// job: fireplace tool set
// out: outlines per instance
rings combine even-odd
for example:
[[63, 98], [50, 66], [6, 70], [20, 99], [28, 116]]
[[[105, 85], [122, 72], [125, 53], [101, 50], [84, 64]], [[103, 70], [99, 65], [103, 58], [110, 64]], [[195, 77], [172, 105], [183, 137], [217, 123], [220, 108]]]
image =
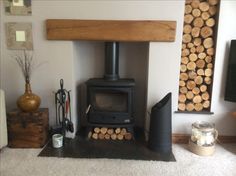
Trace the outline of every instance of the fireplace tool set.
[[63, 88], [64, 86], [64, 82], [62, 78], [60, 81], [60, 88], [55, 94], [55, 98], [56, 116], [56, 123], [60, 130], [59, 130], [62, 135], [65, 136], [65, 132], [68, 131], [73, 133], [74, 131], [74, 126], [71, 119], [71, 106], [70, 91], [67, 90]]

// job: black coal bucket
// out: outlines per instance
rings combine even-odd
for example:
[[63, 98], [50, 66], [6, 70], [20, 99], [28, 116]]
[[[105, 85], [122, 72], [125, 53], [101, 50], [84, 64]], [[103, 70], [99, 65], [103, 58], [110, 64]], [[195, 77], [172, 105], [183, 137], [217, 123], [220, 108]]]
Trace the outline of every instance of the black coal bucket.
[[168, 93], [162, 100], [153, 106], [151, 110], [150, 127], [148, 143], [148, 148], [156, 152], [161, 153], [171, 153], [172, 151], [172, 117], [171, 98], [172, 94]]

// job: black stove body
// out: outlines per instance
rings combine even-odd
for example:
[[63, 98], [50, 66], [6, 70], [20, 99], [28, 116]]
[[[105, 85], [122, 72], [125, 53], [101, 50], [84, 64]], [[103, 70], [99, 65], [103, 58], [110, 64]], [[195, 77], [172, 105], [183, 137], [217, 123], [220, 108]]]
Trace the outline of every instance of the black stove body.
[[95, 126], [118, 126], [133, 125], [134, 123], [133, 105], [134, 101], [134, 91], [135, 83], [134, 79], [119, 79], [119, 43], [115, 42], [105, 42], [105, 71], [104, 78], [94, 78], [90, 79], [86, 82], [87, 88], [87, 104], [89, 108], [87, 114], [88, 124]]

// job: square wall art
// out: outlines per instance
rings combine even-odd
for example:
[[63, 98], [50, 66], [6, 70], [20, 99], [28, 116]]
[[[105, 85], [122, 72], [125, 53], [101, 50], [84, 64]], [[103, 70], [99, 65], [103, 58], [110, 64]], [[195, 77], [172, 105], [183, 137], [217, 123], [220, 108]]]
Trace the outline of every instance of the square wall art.
[[10, 49], [14, 49], [19, 50], [24, 49], [29, 50], [33, 50], [33, 45], [32, 28], [32, 24], [30, 23], [14, 23], [10, 22], [12, 23], [6, 23], [6, 36], [7, 48]]
[[31, 0], [4, 0], [5, 9], [5, 13], [8, 15], [31, 15], [32, 13], [31, 4]]

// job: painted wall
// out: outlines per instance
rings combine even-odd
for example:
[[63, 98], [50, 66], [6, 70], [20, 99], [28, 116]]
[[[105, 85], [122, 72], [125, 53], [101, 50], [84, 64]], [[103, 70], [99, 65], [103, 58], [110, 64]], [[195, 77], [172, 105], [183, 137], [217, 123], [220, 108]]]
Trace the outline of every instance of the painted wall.
[[[149, 19], [162, 20], [177, 20], [177, 32], [176, 41], [172, 43], [150, 43], [149, 47], [148, 68], [148, 84], [147, 105], [148, 109], [170, 91], [173, 93], [173, 111], [177, 110], [178, 84], [179, 67], [181, 51], [181, 43], [184, 8], [184, 1], [104, 1], [64, 1], [60, 0], [51, 1], [41, 0], [32, 2], [33, 15], [28, 17], [22, 16], [5, 16], [2, 5], [2, 1], [0, 1], [1, 8], [0, 25], [1, 29], [4, 35], [4, 22], [33, 22], [33, 28], [34, 52], [34, 58], [39, 62], [47, 62], [35, 71], [32, 78], [32, 88], [35, 93], [39, 94], [42, 99], [42, 107], [50, 107], [50, 123], [53, 124], [55, 117], [53, 92], [59, 88], [59, 79], [64, 77], [65, 83], [65, 87], [72, 90], [74, 105], [76, 102], [76, 91], [79, 81], [93, 74], [87, 71], [84, 76], [75, 66], [80, 65], [79, 61], [84, 57], [93, 56], [83, 50], [76, 50], [79, 46], [84, 47], [86, 43], [81, 42], [61, 41], [47, 41], [45, 37], [45, 20], [50, 18], [79, 19], [116, 19], [145, 20]], [[190, 126], [194, 121], [203, 120], [215, 122], [220, 134], [235, 135], [235, 121], [226, 114], [236, 109], [235, 103], [223, 102], [224, 83], [226, 68], [225, 64], [227, 59], [228, 51], [227, 45], [230, 39], [236, 38], [236, 23], [234, 19], [236, 16], [236, 1], [229, 1], [223, 0], [221, 8], [220, 22], [216, 60], [212, 109], [215, 115], [197, 115], [177, 114], [173, 113], [173, 133], [190, 133]], [[24, 91], [23, 79], [17, 66], [11, 56], [14, 52], [7, 49], [5, 43], [5, 36], [2, 34], [1, 59], [1, 86], [6, 91], [7, 105], [8, 110], [14, 108], [17, 97]], [[91, 48], [87, 50], [102, 48], [102, 44], [87, 44]], [[130, 44], [124, 44], [122, 59], [126, 58], [129, 54], [125, 53], [125, 48], [131, 47]], [[77, 117], [76, 113], [77, 109], [73, 108], [73, 120], [76, 121]], [[101, 76], [101, 71], [97, 71], [96, 74]], [[134, 70], [140, 67], [138, 63]], [[125, 75], [125, 68], [121, 73]], [[145, 55], [145, 48], [142, 55]], [[140, 47], [137, 43], [135, 47]], [[86, 64], [91, 65], [91, 61]], [[129, 76], [134, 73], [128, 73]]]

